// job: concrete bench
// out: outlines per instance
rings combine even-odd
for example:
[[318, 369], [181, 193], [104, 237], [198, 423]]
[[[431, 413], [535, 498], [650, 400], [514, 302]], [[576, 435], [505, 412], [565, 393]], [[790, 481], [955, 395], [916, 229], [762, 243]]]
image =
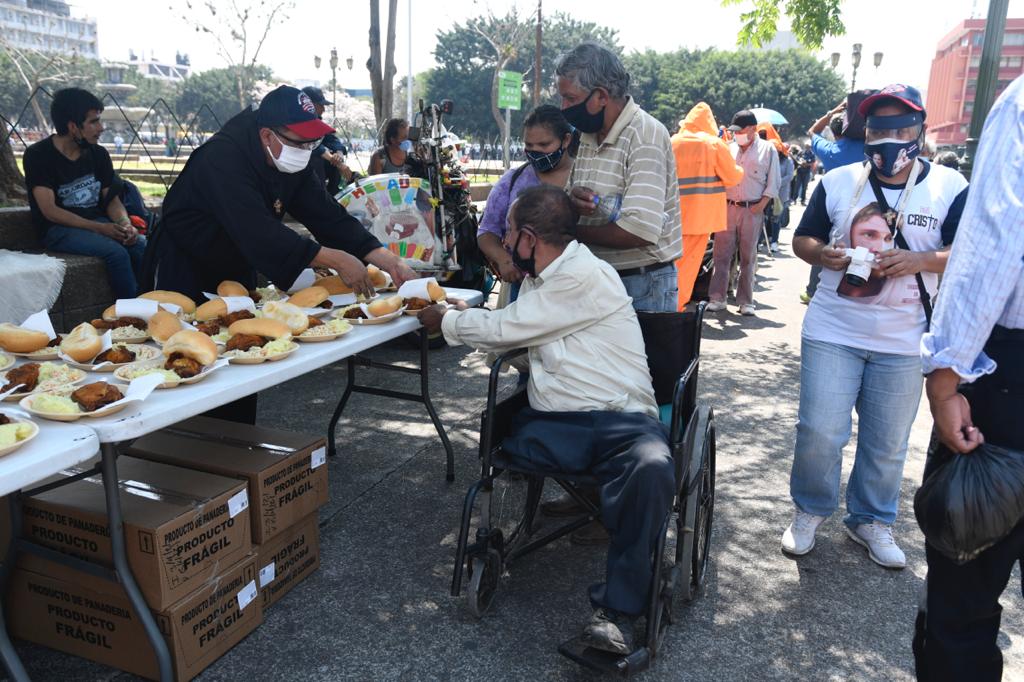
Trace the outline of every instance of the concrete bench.
[[46, 251], [38, 240], [28, 208], [0, 208], [0, 248], [31, 253], [43, 253], [60, 259], [66, 263], [66, 273], [60, 294], [49, 315], [56, 330], [66, 332], [78, 324], [100, 316], [103, 310], [114, 301], [114, 295], [109, 286], [105, 266], [102, 260], [98, 258]]

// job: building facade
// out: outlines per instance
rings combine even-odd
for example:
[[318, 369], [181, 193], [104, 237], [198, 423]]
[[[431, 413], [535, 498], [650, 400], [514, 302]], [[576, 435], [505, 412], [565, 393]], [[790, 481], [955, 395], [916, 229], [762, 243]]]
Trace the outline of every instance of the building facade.
[[144, 53], [139, 56], [131, 49], [129, 55], [129, 61], [133, 69], [144, 77], [174, 82], [180, 82], [187, 78], [191, 72], [190, 59], [187, 54], [178, 52], [173, 63], [156, 59], [152, 54], [147, 58]]
[[68, 3], [61, 0], [0, 0], [0, 35], [15, 48], [62, 55], [70, 57], [75, 55], [94, 60], [99, 58], [96, 20], [87, 18], [73, 18]]
[[[986, 20], [982, 19], [970, 19], [961, 22], [939, 42], [932, 62], [926, 104], [928, 115], [928, 138], [938, 145], [961, 145], [966, 141], [974, 105]], [[996, 93], [996, 97], [1016, 78], [1024, 73], [1024, 19], [1007, 19], [1000, 58]]]

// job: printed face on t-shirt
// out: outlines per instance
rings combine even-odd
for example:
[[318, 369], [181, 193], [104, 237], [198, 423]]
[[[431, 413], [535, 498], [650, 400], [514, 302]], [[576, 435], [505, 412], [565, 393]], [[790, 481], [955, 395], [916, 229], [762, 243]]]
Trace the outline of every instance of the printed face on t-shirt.
[[876, 255], [892, 248], [893, 240], [892, 233], [882, 216], [874, 215], [859, 222], [851, 227], [850, 239], [852, 248], [863, 246]]

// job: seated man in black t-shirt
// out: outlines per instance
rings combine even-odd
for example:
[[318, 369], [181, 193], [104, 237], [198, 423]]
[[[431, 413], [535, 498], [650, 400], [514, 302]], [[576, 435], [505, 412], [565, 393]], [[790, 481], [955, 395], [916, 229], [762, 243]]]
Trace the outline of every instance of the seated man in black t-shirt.
[[107, 196], [114, 178], [113, 166], [108, 152], [97, 142], [104, 129], [100, 117], [104, 105], [92, 93], [78, 88], [67, 88], [55, 93], [51, 107], [51, 118], [57, 132], [29, 147], [24, 154], [24, 170], [32, 215], [43, 244], [50, 250], [102, 258], [106, 265], [110, 284], [117, 298], [133, 298], [137, 293], [136, 273], [140, 270], [146, 239], [138, 234], [119, 198]]

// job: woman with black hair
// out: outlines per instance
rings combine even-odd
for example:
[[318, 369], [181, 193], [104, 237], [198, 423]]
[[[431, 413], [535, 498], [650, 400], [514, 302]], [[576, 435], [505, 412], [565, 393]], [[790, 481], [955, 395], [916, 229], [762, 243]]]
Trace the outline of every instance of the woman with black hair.
[[510, 207], [520, 193], [529, 188], [544, 184], [565, 188], [572, 165], [575, 136], [574, 128], [567, 122], [559, 108], [552, 105], [541, 105], [534, 109], [524, 121], [524, 146], [528, 163], [507, 171], [498, 181], [489, 194], [485, 211], [478, 230], [477, 238], [480, 249], [502, 281], [513, 284], [511, 301], [515, 299], [523, 274], [513, 263], [512, 258], [503, 243], [507, 227], [507, 218]]
[[372, 155], [369, 168], [369, 175], [375, 175], [385, 173], [406, 173], [406, 160], [412, 149], [412, 142], [408, 140], [409, 124], [405, 119], [397, 118], [391, 118], [385, 125], [383, 135], [383, 146]]

